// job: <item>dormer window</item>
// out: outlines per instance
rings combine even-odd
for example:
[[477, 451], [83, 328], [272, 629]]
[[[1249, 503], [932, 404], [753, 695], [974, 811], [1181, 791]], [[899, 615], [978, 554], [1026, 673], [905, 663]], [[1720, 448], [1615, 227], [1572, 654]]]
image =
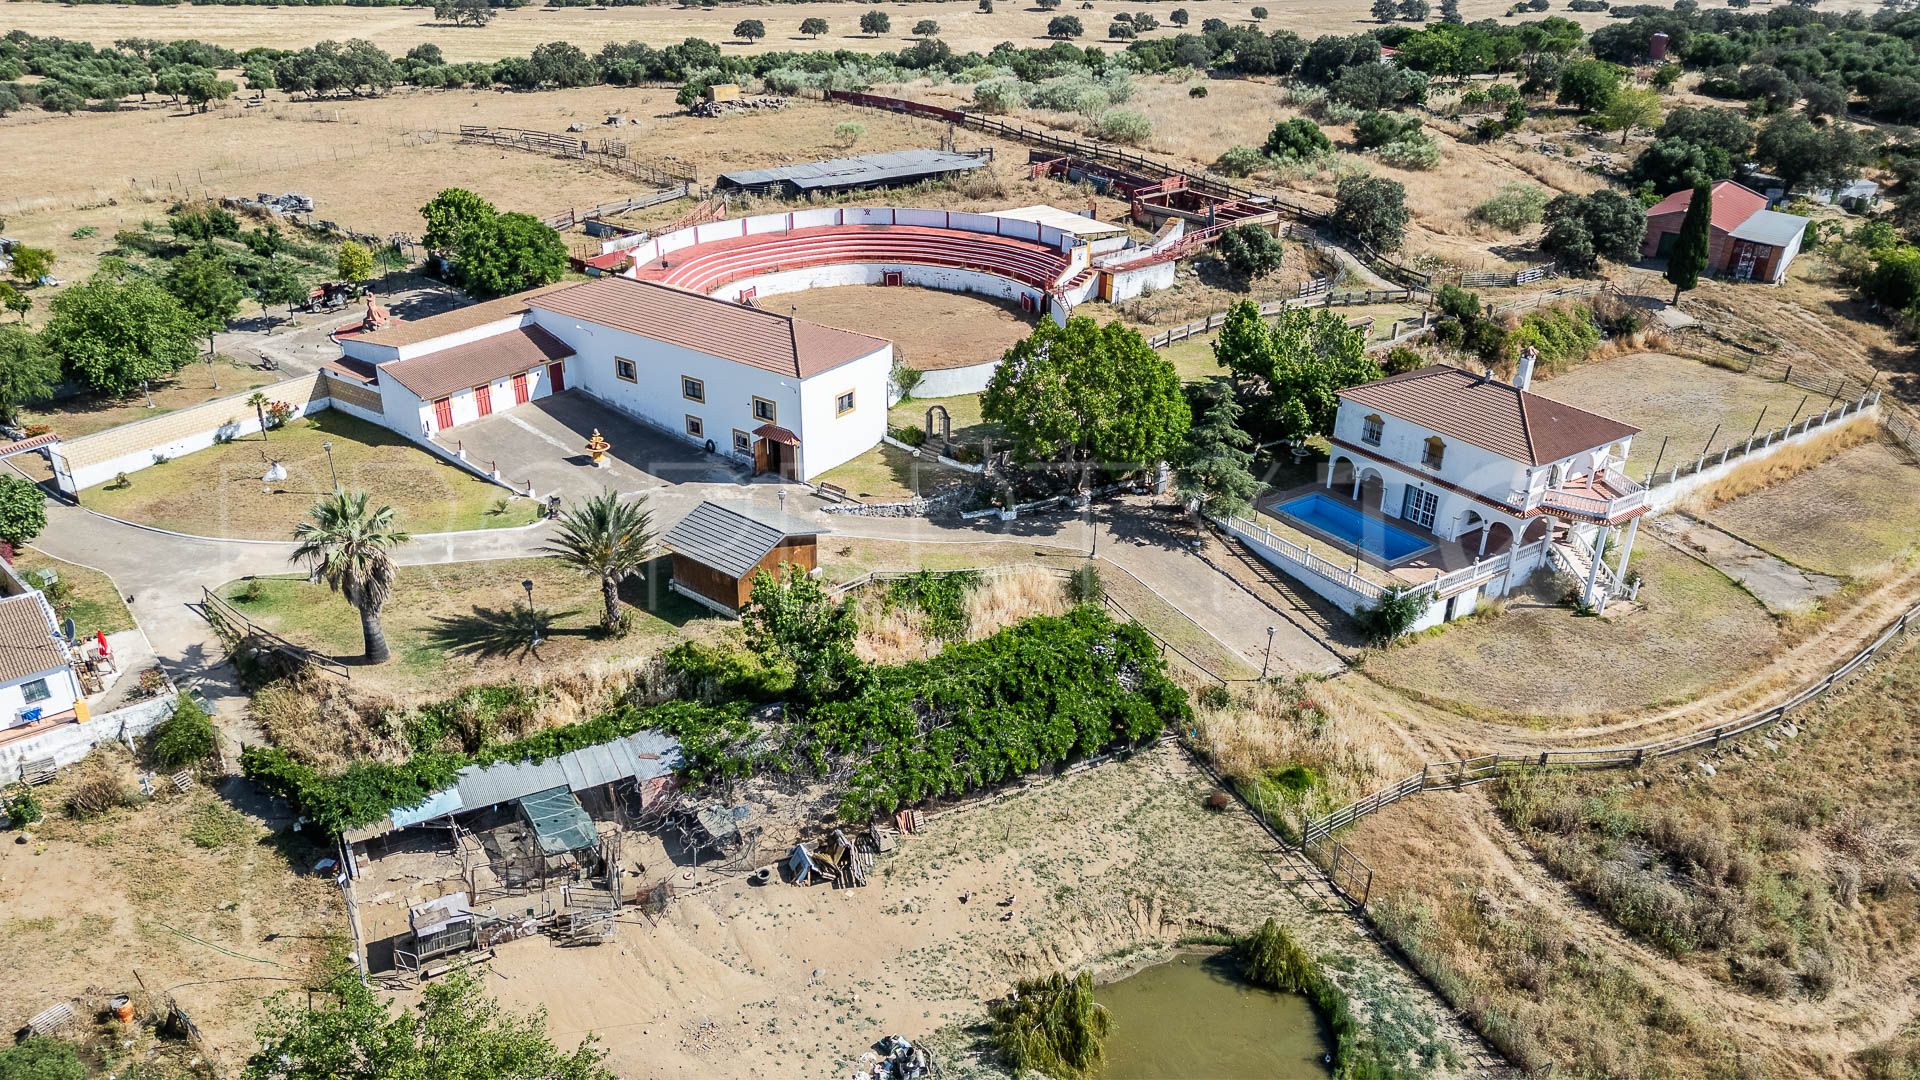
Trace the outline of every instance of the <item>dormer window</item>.
[[1425, 467], [1432, 469], [1438, 469], [1442, 467], [1446, 448], [1444, 442], [1437, 437], [1430, 437], [1425, 440], [1425, 444], [1422, 462]]
[[1376, 414], [1364, 417], [1361, 437], [1363, 442], [1368, 445], [1375, 446], [1381, 445], [1383, 434], [1383, 418]]

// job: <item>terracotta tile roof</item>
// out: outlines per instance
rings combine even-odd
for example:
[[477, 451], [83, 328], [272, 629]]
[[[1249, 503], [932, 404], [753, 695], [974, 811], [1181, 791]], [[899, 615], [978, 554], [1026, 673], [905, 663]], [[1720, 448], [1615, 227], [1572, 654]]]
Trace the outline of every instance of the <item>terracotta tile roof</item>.
[[356, 341], [395, 347], [416, 344], [522, 314], [528, 310], [530, 300], [544, 293], [569, 287], [565, 282], [458, 308], [436, 315], [414, 320], [396, 321], [385, 327], [371, 332], [352, 335]]
[[66, 667], [70, 662], [66, 648], [55, 639], [55, 626], [50, 611], [38, 593], [26, 593], [0, 600], [0, 683], [8, 683], [47, 671]]
[[423, 400], [431, 400], [528, 370], [573, 355], [573, 349], [539, 326], [527, 326], [473, 342], [378, 366], [381, 379], [391, 378]]
[[825, 326], [778, 313], [737, 304], [664, 285], [621, 277], [602, 277], [533, 298], [531, 306], [607, 326], [787, 376], [807, 378], [883, 349], [890, 343], [883, 339]]
[[1448, 366], [1432, 366], [1343, 390], [1340, 397], [1514, 460], [1538, 467], [1636, 435], [1638, 428], [1516, 388], [1506, 383]]
[[[1712, 228], [1724, 232], [1731, 232], [1755, 214], [1767, 208], [1767, 198], [1731, 180], [1722, 180], [1712, 185], [1712, 203], [1710, 219]], [[1669, 195], [1647, 211], [1649, 217], [1685, 211], [1690, 204], [1693, 189], [1686, 188]]]

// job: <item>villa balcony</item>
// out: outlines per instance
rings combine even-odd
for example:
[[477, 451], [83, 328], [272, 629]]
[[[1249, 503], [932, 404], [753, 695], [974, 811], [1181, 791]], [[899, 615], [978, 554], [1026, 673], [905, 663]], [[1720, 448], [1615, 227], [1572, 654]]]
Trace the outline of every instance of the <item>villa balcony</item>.
[[1647, 506], [1648, 490], [1624, 474], [1607, 468], [1597, 473], [1569, 478], [1557, 486], [1534, 491], [1516, 490], [1508, 496], [1507, 503], [1520, 512], [1539, 508], [1553, 514], [1592, 521], [1620, 521]]

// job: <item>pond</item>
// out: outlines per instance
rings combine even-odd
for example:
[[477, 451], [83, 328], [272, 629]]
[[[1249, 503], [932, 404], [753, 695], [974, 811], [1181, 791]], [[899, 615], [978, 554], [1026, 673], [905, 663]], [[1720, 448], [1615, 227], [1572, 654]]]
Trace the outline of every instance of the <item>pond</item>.
[[1235, 964], [1223, 956], [1188, 953], [1096, 990], [1096, 998], [1109, 1009], [1114, 1022], [1106, 1046], [1108, 1065], [1101, 1080], [1166, 1080], [1170, 1078], [1205, 1078], [1209, 1080], [1304, 1080], [1332, 1075], [1324, 1059], [1330, 1049], [1319, 1022], [1305, 998], [1255, 988], [1239, 979]]

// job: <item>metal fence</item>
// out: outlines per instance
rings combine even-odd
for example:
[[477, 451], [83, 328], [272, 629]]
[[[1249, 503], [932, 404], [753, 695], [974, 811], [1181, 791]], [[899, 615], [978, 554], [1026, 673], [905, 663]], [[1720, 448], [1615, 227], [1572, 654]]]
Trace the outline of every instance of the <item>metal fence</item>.
[[1647, 478], [1646, 486], [1650, 488], [1671, 484], [1678, 480], [1767, 449], [1779, 442], [1805, 434], [1813, 429], [1835, 423], [1874, 407], [1880, 401], [1880, 393], [1876, 391], [1837, 405], [1829, 404], [1822, 412], [1790, 420], [1788, 424], [1761, 434], [1756, 432], [1740, 443], [1731, 443], [1717, 454], [1703, 453], [1694, 460], [1674, 465], [1664, 473], [1658, 471], [1658, 462]]
[[1552, 750], [1520, 755], [1492, 754], [1427, 764], [1418, 772], [1320, 818], [1307, 822], [1302, 830], [1301, 847], [1309, 847], [1328, 840], [1332, 834], [1404, 798], [1432, 789], [1456, 790], [1509, 775], [1543, 769], [1600, 769], [1633, 767], [1671, 755], [1718, 746], [1725, 741], [1772, 728], [1795, 710], [1825, 695], [1875, 660], [1883, 650], [1909, 632], [1920, 632], [1920, 605], [1915, 605], [1884, 629], [1873, 641], [1827, 675], [1766, 710], [1658, 742], [1615, 748]]
[[545, 224], [562, 232], [581, 222], [614, 216], [692, 196], [697, 191], [692, 181], [684, 181], [670, 187], [630, 198], [586, 208], [570, 208], [540, 220]]

